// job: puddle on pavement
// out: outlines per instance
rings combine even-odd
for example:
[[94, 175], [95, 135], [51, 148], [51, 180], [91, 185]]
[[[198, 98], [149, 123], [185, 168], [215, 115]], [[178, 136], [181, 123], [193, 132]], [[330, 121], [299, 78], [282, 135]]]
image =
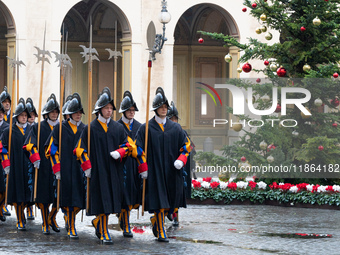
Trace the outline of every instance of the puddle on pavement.
[[276, 236], [284, 238], [294, 238], [311, 239], [328, 238], [332, 238], [332, 235], [328, 234], [317, 234], [313, 233], [309, 234], [305, 233], [265, 233], [261, 235], [264, 236]]
[[169, 236], [170, 239], [173, 239], [186, 242], [200, 243], [209, 244], [222, 244], [222, 242], [215, 241], [209, 240], [205, 240], [193, 239], [182, 237], [173, 236]]

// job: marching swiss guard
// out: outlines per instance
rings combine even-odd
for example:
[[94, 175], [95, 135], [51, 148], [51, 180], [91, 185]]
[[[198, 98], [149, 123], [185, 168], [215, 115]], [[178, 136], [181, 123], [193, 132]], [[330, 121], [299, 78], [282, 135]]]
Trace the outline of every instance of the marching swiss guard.
[[[191, 198], [191, 178], [192, 180], [191, 173], [191, 168], [192, 170], [191, 163], [191, 159], [195, 154], [194, 144], [193, 144], [191, 140], [190, 139], [190, 143], [191, 149], [189, 157], [188, 155], [188, 160], [182, 171], [183, 172], [184, 190], [186, 197], [187, 198]], [[172, 121], [178, 123], [179, 117], [178, 111], [173, 101], [172, 101], [169, 108], [167, 113], [167, 117]], [[178, 218], [178, 213], [174, 212], [172, 215], [168, 214], [168, 216], [169, 220], [173, 221], [173, 226], [177, 226], [179, 225]], [[189, 137], [186, 131], [184, 130], [183, 130], [187, 136], [188, 137]]]
[[137, 146], [139, 169], [142, 178], [146, 178], [146, 187], [145, 210], [155, 214], [151, 218], [151, 222], [153, 226], [153, 232], [160, 242], [169, 242], [165, 229], [164, 222], [164, 217], [177, 211], [179, 207], [186, 207], [185, 196], [183, 186], [183, 178], [181, 170], [186, 163], [190, 152], [190, 141], [178, 123], [173, 122], [166, 117], [169, 106], [167, 98], [166, 98], [163, 90], [160, 86], [156, 91], [156, 95], [153, 101], [152, 105], [155, 116], [149, 120], [148, 128], [147, 161], [145, 161], [145, 153], [144, 155], [146, 125], [144, 123], [138, 131], [136, 144]]
[[[5, 201], [5, 196], [6, 188], [5, 184], [6, 182], [6, 178], [5, 173], [2, 167], [2, 165], [0, 165], [0, 220], [2, 221], [6, 221], [6, 218], [3, 212], [2, 208], [6, 208], [4, 207]], [[8, 128], [9, 124], [7, 124], [4, 120], [4, 109], [1, 103], [0, 106], [0, 138], [5, 129]]]
[[[48, 117], [40, 123], [39, 153], [37, 149], [38, 138], [38, 123], [34, 124], [25, 142], [24, 149], [30, 154], [29, 158], [35, 168], [38, 168], [37, 191], [37, 196], [35, 202], [37, 207], [41, 210], [42, 220], [42, 230], [44, 234], [50, 234], [50, 227], [56, 232], [60, 232], [59, 226], [57, 225], [56, 220], [57, 209], [55, 201], [55, 192], [54, 177], [51, 165], [49, 161], [45, 156], [44, 146], [54, 128], [59, 122], [58, 118], [59, 112], [59, 105], [54, 94], [51, 94], [47, 101], [45, 108], [42, 114]], [[49, 210], [51, 203], [52, 205], [51, 213]], [[34, 170], [31, 176], [35, 176]], [[33, 187], [32, 192], [33, 194]]]
[[[26, 106], [29, 113], [28, 120], [28, 125], [33, 126], [35, 122], [35, 118], [38, 117], [35, 107], [33, 103], [33, 101], [30, 97], [26, 99]], [[29, 220], [33, 220], [35, 219], [33, 210], [33, 206], [28, 206], [26, 209], [27, 219]], [[34, 170], [34, 166], [29, 160], [29, 174], [31, 174], [32, 175]], [[30, 185], [30, 188], [34, 186], [32, 185]], [[33, 189], [30, 190], [33, 191]], [[34, 183], [29, 183], [32, 184]]]
[[[142, 182], [138, 172], [138, 164], [133, 158], [129, 157], [126, 160], [124, 167], [124, 200], [121, 213], [119, 215], [120, 226], [123, 231], [123, 237], [132, 237], [133, 235], [131, 231], [130, 224], [130, 210], [138, 208], [141, 200], [141, 186]], [[124, 91], [123, 99], [120, 106], [119, 113], [123, 113], [122, 117], [118, 122], [122, 124], [127, 133], [129, 138], [133, 141], [135, 141], [137, 131], [141, 125], [141, 123], [134, 119], [135, 111], [138, 111], [137, 105], [133, 99], [132, 94], [128, 91]], [[129, 139], [129, 141], [132, 145], [132, 143]]]
[[[9, 179], [8, 182], [8, 192], [7, 196], [8, 204], [14, 205], [17, 218], [17, 230], [26, 230], [25, 225], [25, 221], [24, 208], [31, 205], [31, 191], [29, 188], [28, 161], [28, 157], [22, 149], [31, 127], [27, 123], [27, 117], [29, 114], [26, 107], [24, 99], [21, 97], [13, 115], [13, 119], [15, 121], [12, 127], [5, 129], [1, 137], [1, 143], [2, 165]], [[10, 128], [12, 129], [11, 138], [11, 145], [9, 146], [9, 135]], [[10, 158], [8, 152], [10, 146]]]
[[[54, 129], [46, 150], [46, 156], [51, 160], [53, 171], [57, 179], [61, 181], [60, 201], [60, 205], [65, 214], [68, 236], [72, 239], [78, 239], [78, 237], [75, 226], [76, 215], [80, 210], [85, 208], [85, 184], [84, 173], [81, 169], [77, 160], [73, 155], [73, 151], [76, 146], [85, 125], [81, 122], [82, 114], [84, 114], [83, 107], [81, 103], [81, 99], [78, 93], [74, 93], [65, 110], [65, 114], [70, 116], [69, 120], [62, 121], [62, 137], [61, 141], [59, 139], [59, 131], [60, 127], [58, 124]], [[59, 141], [61, 144], [61, 154], [59, 150]]]
[[[7, 93], [7, 88], [5, 85], [4, 89], [0, 95], [0, 101], [3, 107], [4, 113], [4, 121], [8, 124], [10, 123], [10, 119], [11, 103], [11, 98], [8, 92]], [[4, 206], [2, 207], [3, 215], [7, 216], [11, 216], [11, 214], [7, 208], [8, 207]]]
[[0, 95], [0, 100], [3, 106], [5, 111], [4, 119], [9, 125], [10, 120], [11, 102], [11, 97], [9, 93], [7, 92], [7, 88], [5, 85], [4, 89]]
[[[96, 103], [93, 113], [97, 113], [97, 118], [90, 123], [90, 148], [88, 146], [88, 128], [85, 127], [74, 153], [81, 162], [81, 166], [85, 173], [86, 177], [90, 178], [90, 201], [89, 214], [97, 217], [91, 222], [95, 228], [95, 232], [98, 238], [100, 238], [103, 244], [113, 244], [108, 229], [108, 223], [109, 215], [115, 213], [120, 213], [122, 209], [123, 195], [123, 172], [124, 160], [122, 160], [128, 153], [127, 134], [122, 125], [112, 120], [111, 116], [115, 107], [109, 88], [104, 88], [99, 98]], [[90, 149], [90, 157], [87, 156]]]

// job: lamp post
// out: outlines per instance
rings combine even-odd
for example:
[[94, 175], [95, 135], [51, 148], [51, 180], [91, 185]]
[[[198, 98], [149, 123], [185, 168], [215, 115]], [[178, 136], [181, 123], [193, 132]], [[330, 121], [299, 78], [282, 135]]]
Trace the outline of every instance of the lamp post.
[[152, 50], [150, 50], [150, 55], [152, 60], [156, 60], [155, 55], [157, 53], [161, 53], [164, 43], [167, 39], [165, 36], [165, 25], [170, 22], [171, 18], [171, 16], [167, 9], [167, 2], [164, 0], [162, 0], [161, 4], [162, 8], [158, 18], [159, 18], [160, 23], [164, 24], [163, 25], [163, 34], [156, 34], [155, 39], [155, 41]]
[[[144, 148], [145, 158], [147, 158], [148, 133], [149, 114], [150, 92], [151, 73], [152, 61], [157, 59], [155, 57], [156, 53], [161, 53], [161, 51], [165, 41], [167, 41], [167, 38], [165, 38], [165, 24], [166, 24], [171, 21], [171, 16], [168, 12], [166, 6], [167, 8], [167, 2], [164, 0], [162, 0], [161, 4], [162, 8], [161, 12], [159, 15], [159, 20], [163, 25], [163, 34], [156, 34], [154, 44], [151, 49], [150, 45], [148, 45], [150, 50], [149, 50], [148, 73], [147, 95], [146, 110], [146, 119]], [[142, 202], [142, 216], [144, 216], [145, 198], [145, 193], [146, 179], [143, 179]], [[147, 35], [148, 39], [149, 35]], [[152, 43], [152, 38], [151, 41]], [[149, 44], [149, 39], [148, 42]]]

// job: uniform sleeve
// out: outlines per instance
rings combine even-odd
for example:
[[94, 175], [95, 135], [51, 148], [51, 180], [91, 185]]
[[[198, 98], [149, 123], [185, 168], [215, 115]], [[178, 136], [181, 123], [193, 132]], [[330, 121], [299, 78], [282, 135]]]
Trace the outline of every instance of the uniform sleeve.
[[87, 126], [86, 126], [83, 131], [81, 137], [78, 142], [76, 147], [73, 151], [73, 153], [79, 161], [80, 161], [82, 170], [85, 171], [92, 168], [91, 163], [88, 157], [87, 148]]
[[53, 173], [55, 174], [60, 171], [60, 167], [59, 152], [58, 144], [55, 140], [54, 133], [53, 131], [50, 137], [47, 141], [48, 141], [48, 145], [45, 148], [45, 154], [48, 159], [50, 159], [50, 160], [52, 167]]
[[182, 161], [184, 164], [185, 165], [189, 156], [191, 149], [190, 138], [189, 140], [188, 136], [185, 136], [185, 137], [182, 147], [180, 149], [180, 155], [177, 159]]
[[26, 150], [29, 154], [29, 158], [32, 163], [37, 162], [35, 161], [40, 161], [41, 159], [37, 149], [36, 145], [32, 143], [32, 141], [31, 136], [28, 141], [28, 143], [23, 146], [23, 150]]
[[10, 166], [10, 162], [8, 154], [8, 150], [7, 144], [8, 146], [8, 141], [9, 129], [5, 130], [3, 134], [1, 135], [0, 140], [0, 145], [1, 163], [3, 168]]
[[137, 139], [135, 140], [134, 145], [132, 148], [131, 153], [132, 157], [134, 157], [137, 161], [138, 165], [138, 169], [139, 173], [141, 173], [148, 170], [148, 168], [146, 160], [145, 153], [143, 149], [144, 148], [145, 132], [145, 125], [142, 125], [138, 130], [136, 135]]

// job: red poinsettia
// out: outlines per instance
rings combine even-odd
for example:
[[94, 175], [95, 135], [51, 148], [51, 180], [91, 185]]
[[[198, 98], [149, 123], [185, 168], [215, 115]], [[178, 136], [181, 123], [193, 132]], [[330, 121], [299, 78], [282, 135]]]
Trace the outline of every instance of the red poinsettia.
[[333, 186], [329, 185], [328, 185], [326, 189], [326, 191], [330, 192], [334, 192]]
[[256, 187], [257, 183], [253, 181], [249, 181], [248, 186], [252, 189], [250, 190], [254, 190]]
[[273, 182], [272, 185], [269, 185], [270, 189], [279, 189], [279, 185], [275, 182]]
[[286, 184], [279, 185], [279, 188], [283, 191], [287, 191], [293, 186], [295, 186], [289, 183], [284, 183]]
[[212, 178], [213, 177], [207, 177], [202, 179], [204, 180], [202, 181], [205, 181], [209, 183], [211, 182]]
[[212, 182], [211, 184], [210, 182], [210, 187], [213, 189], [217, 188], [218, 186], [219, 188], [219, 182]]
[[228, 188], [232, 190], [236, 190], [237, 188], [237, 184], [234, 182], [232, 182], [228, 184]]
[[317, 192], [318, 187], [320, 187], [319, 183], [318, 185], [317, 183], [315, 186], [314, 184], [312, 191], [310, 192], [314, 193]]
[[301, 183], [296, 185], [298, 187], [298, 191], [306, 191], [307, 189], [307, 185], [310, 185], [306, 183]]
[[192, 182], [192, 183], [195, 189], [196, 188], [200, 188], [201, 187], [201, 183], [200, 182], [193, 179]]

